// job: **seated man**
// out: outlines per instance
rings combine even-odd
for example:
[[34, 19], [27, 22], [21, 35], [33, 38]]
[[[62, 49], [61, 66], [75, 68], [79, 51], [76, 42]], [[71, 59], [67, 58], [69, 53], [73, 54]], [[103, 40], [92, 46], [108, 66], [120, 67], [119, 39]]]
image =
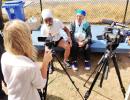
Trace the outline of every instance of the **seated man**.
[[92, 38], [90, 24], [84, 19], [86, 15], [86, 12], [83, 10], [79, 9], [77, 10], [76, 11], [76, 20], [75, 18], [74, 22], [71, 23], [70, 27], [72, 42], [72, 64], [71, 66], [73, 70], [78, 70], [78, 65], [77, 60], [78, 52], [79, 48], [82, 48], [83, 49], [84, 57], [85, 61], [84, 59], [84, 66], [85, 70], [90, 70], [91, 65], [90, 62], [90, 52], [91, 36]]
[[51, 10], [47, 9], [44, 9], [42, 12], [43, 23], [41, 27], [41, 33], [43, 37], [53, 37], [52, 40], [54, 41], [54, 45], [57, 46], [61, 47], [65, 49], [64, 56], [64, 61], [63, 61], [66, 66], [68, 67], [70, 66], [68, 62], [68, 58], [70, 53], [71, 42], [70, 33], [67, 27], [65, 27], [61, 21], [57, 19], [53, 18], [53, 14], [52, 14]]

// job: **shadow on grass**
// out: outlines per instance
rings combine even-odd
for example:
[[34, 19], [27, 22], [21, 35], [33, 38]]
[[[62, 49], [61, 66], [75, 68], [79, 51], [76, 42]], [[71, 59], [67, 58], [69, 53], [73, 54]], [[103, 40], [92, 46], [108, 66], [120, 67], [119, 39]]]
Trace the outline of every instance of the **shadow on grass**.
[[65, 100], [63, 98], [52, 95], [47, 95], [47, 100]]
[[[112, 100], [112, 99], [106, 96], [95, 90], [92, 90], [92, 91], [101, 96], [107, 99], [108, 100]], [[90, 88], [88, 87], [84, 86], [88, 89]], [[86, 92], [87, 92], [87, 91], [86, 90]]]

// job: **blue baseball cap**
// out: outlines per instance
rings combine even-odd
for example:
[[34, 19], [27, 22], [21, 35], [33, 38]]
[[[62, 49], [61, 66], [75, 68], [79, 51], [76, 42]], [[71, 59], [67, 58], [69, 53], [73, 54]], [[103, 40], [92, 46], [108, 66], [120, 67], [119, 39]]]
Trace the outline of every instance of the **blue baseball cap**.
[[81, 15], [86, 16], [86, 11], [81, 9], [77, 9], [76, 11], [76, 15]]

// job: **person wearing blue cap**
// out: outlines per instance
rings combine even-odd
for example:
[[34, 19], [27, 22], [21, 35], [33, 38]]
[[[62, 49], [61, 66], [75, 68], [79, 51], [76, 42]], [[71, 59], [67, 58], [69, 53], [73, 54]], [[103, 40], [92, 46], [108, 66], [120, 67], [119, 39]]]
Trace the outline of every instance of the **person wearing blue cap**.
[[86, 20], [85, 22], [86, 11], [81, 9], [77, 9], [76, 12], [76, 18], [73, 22], [72, 21], [70, 25], [71, 37], [72, 41], [71, 56], [72, 54], [71, 58], [72, 56], [71, 66], [74, 71], [78, 70], [78, 63], [77, 59], [78, 53], [79, 48], [82, 48], [83, 50], [84, 60], [85, 58], [84, 63], [84, 69], [86, 70], [90, 70], [91, 65], [90, 60], [90, 50], [91, 38], [92, 38], [90, 25]]

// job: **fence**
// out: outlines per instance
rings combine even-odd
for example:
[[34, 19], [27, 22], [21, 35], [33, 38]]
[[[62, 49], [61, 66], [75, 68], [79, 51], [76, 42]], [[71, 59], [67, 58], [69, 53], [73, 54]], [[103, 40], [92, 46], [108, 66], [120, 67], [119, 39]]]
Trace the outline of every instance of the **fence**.
[[[87, 11], [87, 15], [86, 18], [89, 22], [94, 23], [98, 23], [104, 18], [108, 18], [117, 21], [121, 22], [123, 21], [126, 7], [127, 0], [41, 0], [42, 4], [42, 7], [40, 4], [40, 0], [36, 0], [28, 1], [30, 0], [25, 0], [26, 4], [28, 2], [30, 2], [28, 6], [25, 7], [25, 12], [26, 18], [28, 18], [32, 16], [40, 17], [41, 13], [41, 7], [42, 9], [47, 8], [49, 8], [53, 10], [55, 17], [59, 18], [60, 19], [64, 22], [70, 22], [75, 16], [75, 10], [79, 8], [85, 9]], [[126, 20], [130, 19], [130, 1], [128, 4], [128, 10], [126, 14]]]

